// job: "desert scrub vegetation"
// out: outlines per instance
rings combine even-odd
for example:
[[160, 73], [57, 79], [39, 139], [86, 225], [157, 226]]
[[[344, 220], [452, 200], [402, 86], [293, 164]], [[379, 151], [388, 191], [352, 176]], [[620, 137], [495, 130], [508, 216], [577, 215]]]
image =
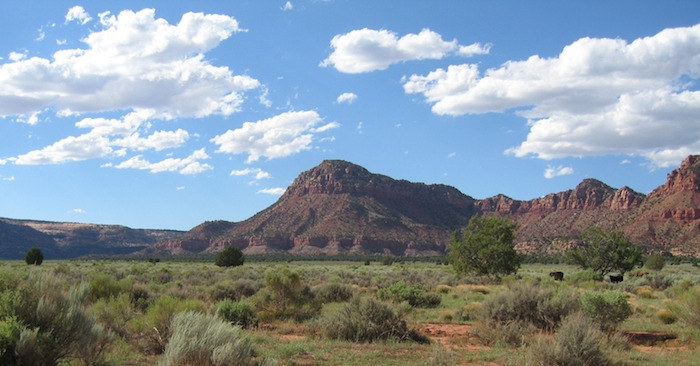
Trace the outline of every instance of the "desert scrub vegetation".
[[164, 352], [162, 366], [184, 366], [188, 365], [209, 366], [242, 365], [241, 366], [256, 365], [255, 354], [250, 340], [243, 335], [240, 328], [220, 319], [210, 315], [189, 311], [178, 313], [172, 320], [172, 334]]
[[320, 319], [315, 325], [322, 337], [355, 342], [372, 342], [384, 340], [427, 342], [427, 339], [408, 327], [406, 322], [401, 315], [385, 304], [371, 299], [362, 299], [355, 297], [336, 312]]
[[321, 309], [321, 303], [316, 298], [309, 285], [306, 284], [306, 280], [300, 272], [286, 268], [272, 269], [267, 271], [264, 278], [265, 286], [256, 296], [253, 302], [260, 318], [264, 320], [281, 319], [293, 319], [297, 321], [301, 321], [309, 319], [317, 315]]
[[632, 315], [632, 309], [628, 301], [627, 295], [623, 292], [612, 290], [606, 291], [587, 291], [582, 294], [580, 300], [582, 312], [596, 322], [603, 331], [610, 332], [616, 329], [618, 325]]
[[51, 365], [77, 360], [89, 365], [95, 364], [101, 360], [104, 352], [112, 337], [111, 333], [93, 319], [85, 310], [87, 287], [84, 283], [65, 289], [60, 279], [37, 272], [32, 272], [25, 280], [20, 282], [13, 288], [4, 287], [0, 300], [0, 360], [2, 364]]
[[388, 287], [377, 290], [377, 295], [381, 300], [390, 301], [397, 303], [407, 302], [411, 306], [415, 307], [432, 308], [440, 305], [441, 299], [440, 295], [426, 291], [421, 284], [407, 285], [403, 280], [394, 283]]
[[529, 358], [527, 364], [548, 366], [553, 365], [590, 366], [604, 366], [612, 363], [607, 353], [608, 340], [606, 336], [592, 319], [580, 312], [576, 312], [569, 315], [562, 321], [561, 325], [555, 334], [550, 338], [541, 337], [529, 347]]
[[[356, 364], [415, 365], [444, 364], [535, 364], [533, 360], [563, 360], [549, 354], [535, 355], [534, 350], [539, 342], [553, 353], [559, 338], [578, 339], [573, 336], [565, 336], [564, 326], [572, 314], [582, 311], [581, 299], [588, 293], [599, 294], [612, 291], [623, 294], [633, 311], [607, 335], [589, 315], [585, 317], [608, 338], [601, 352], [615, 364], [685, 365], [700, 357], [698, 331], [691, 316], [700, 277], [697, 267], [669, 262], [663, 269], [638, 277], [626, 276], [624, 283], [616, 284], [592, 279], [591, 272], [561, 264], [523, 264], [516, 275], [504, 277], [501, 282], [475, 275], [458, 275], [451, 266], [404, 260], [385, 267], [377, 259], [365, 266], [362, 261], [247, 262], [241, 267], [217, 267], [210, 261], [171, 261], [82, 260], [62, 261], [47, 260], [40, 266], [28, 266], [22, 261], [0, 261], [0, 355], [0, 364], [18, 364], [17, 341], [24, 331], [37, 328], [24, 320], [31, 307], [17, 304], [36, 304], [41, 297], [71, 302], [88, 323], [98, 326], [82, 342], [80, 347], [66, 346], [70, 353], [56, 362], [62, 366], [95, 365], [142, 365], [165, 364], [166, 353], [175, 352], [175, 318], [187, 312], [226, 324], [226, 328], [236, 328], [254, 350], [254, 363], [347, 365]], [[668, 344], [682, 348], [670, 353], [651, 346], [642, 353], [635, 349], [617, 348], [611, 353], [608, 344], [633, 342], [620, 338], [631, 331], [665, 332], [677, 335], [678, 339]], [[412, 307], [405, 296], [398, 303], [390, 296], [380, 299], [380, 293], [400, 293], [407, 289], [419, 289], [442, 300], [434, 307]], [[390, 324], [396, 336], [382, 338], [387, 332], [377, 331], [378, 324]], [[566, 274], [564, 282], [555, 282], [547, 274], [562, 269]], [[360, 319], [380, 319], [377, 324], [366, 324]], [[208, 348], [199, 351], [211, 356], [214, 351]], [[401, 282], [396, 291], [387, 289]], [[429, 338], [432, 344], [419, 343]]]

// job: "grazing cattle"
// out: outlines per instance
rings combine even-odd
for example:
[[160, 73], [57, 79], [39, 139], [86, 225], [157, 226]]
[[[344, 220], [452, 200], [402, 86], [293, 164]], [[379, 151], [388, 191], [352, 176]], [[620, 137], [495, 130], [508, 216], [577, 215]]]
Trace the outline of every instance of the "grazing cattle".
[[614, 283], [624, 282], [623, 281], [623, 275], [610, 275], [609, 277], [611, 282]]
[[564, 273], [559, 271], [554, 271], [556, 272], [550, 272], [549, 275], [551, 277], [556, 281], [562, 281], [564, 277]]

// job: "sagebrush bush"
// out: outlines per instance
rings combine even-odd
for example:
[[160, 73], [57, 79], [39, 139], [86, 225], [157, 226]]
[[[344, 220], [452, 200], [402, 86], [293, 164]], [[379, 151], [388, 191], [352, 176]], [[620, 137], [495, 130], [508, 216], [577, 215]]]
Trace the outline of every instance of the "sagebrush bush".
[[259, 316], [262, 320], [273, 319], [293, 319], [299, 321], [309, 319], [317, 315], [321, 309], [321, 304], [316, 298], [308, 285], [306, 285], [302, 275], [298, 272], [284, 268], [280, 270], [268, 270], [264, 277], [265, 288], [258, 293], [253, 301]]
[[93, 302], [103, 298], [117, 297], [121, 292], [126, 291], [131, 287], [131, 283], [117, 281], [112, 275], [104, 273], [97, 274], [89, 281], [89, 290], [88, 294], [89, 300]]
[[371, 299], [362, 300], [357, 296], [338, 311], [319, 320], [317, 326], [322, 336], [326, 338], [358, 342], [372, 342], [380, 340], [389, 340], [427, 342], [427, 339], [408, 327], [405, 320], [398, 314], [385, 304]]
[[607, 291], [588, 291], [582, 294], [580, 298], [581, 308], [584, 314], [591, 318], [600, 326], [601, 330], [608, 332], [615, 330], [617, 326], [629, 317], [633, 312], [626, 295], [622, 292], [613, 290]]
[[528, 323], [539, 329], [550, 331], [557, 328], [561, 321], [568, 315], [577, 310], [579, 306], [576, 293], [570, 290], [558, 287], [543, 287], [535, 283], [521, 283], [513, 283], [507, 290], [488, 298], [482, 304], [479, 320], [489, 323], [494, 322], [503, 324], [520, 323]]
[[158, 354], [163, 352], [172, 332], [171, 325], [173, 317], [180, 312], [191, 311], [205, 313], [205, 305], [199, 300], [191, 299], [183, 300], [167, 295], [158, 298], [154, 301], [145, 314], [132, 320], [130, 323], [133, 332], [140, 335], [139, 347], [146, 353], [154, 353]]
[[257, 316], [253, 305], [248, 302], [242, 301], [223, 300], [215, 304], [214, 308], [216, 315], [225, 320], [235, 325], [241, 326], [243, 328], [247, 328], [257, 326], [258, 322]]
[[202, 366], [255, 365], [255, 354], [250, 340], [241, 333], [241, 329], [213, 316], [189, 311], [175, 315], [172, 321], [172, 333], [164, 353], [162, 364], [166, 366], [176, 366], [195, 365]]
[[354, 293], [353, 288], [347, 285], [336, 283], [329, 283], [319, 287], [314, 291], [318, 299], [323, 303], [340, 302], [344, 302], [349, 300], [353, 297]]
[[677, 318], [676, 314], [671, 311], [667, 309], [662, 309], [657, 311], [656, 316], [662, 323], [667, 324], [672, 324], [676, 322]]
[[430, 308], [437, 307], [441, 302], [441, 298], [438, 294], [427, 292], [421, 284], [408, 285], [403, 280], [394, 283], [388, 287], [382, 288], [377, 291], [377, 296], [382, 300], [387, 300], [396, 303], [407, 302], [412, 306], [417, 307]]
[[239, 301], [245, 298], [255, 295], [262, 286], [256, 281], [244, 278], [241, 278], [234, 281], [229, 281], [229, 280], [218, 283], [211, 289], [210, 296], [213, 301], [217, 301], [229, 299], [232, 300]]
[[71, 288], [67, 292], [63, 291], [65, 282], [59, 277], [36, 273], [31, 275], [15, 289], [4, 291], [0, 299], [0, 341], [2, 348], [0, 358], [4, 364], [55, 365], [69, 359], [78, 359], [87, 364], [93, 364], [101, 360], [105, 349], [112, 339], [112, 334], [99, 324], [84, 310], [86, 302], [88, 286], [84, 283]]
[[700, 287], [695, 286], [684, 293], [679, 297], [677, 304], [678, 311], [677, 312], [682, 320], [687, 324], [698, 330], [700, 329]]
[[480, 320], [474, 324], [470, 332], [474, 336], [480, 339], [484, 344], [492, 346], [508, 346], [519, 347], [527, 343], [527, 340], [531, 338], [536, 329], [531, 323], [522, 321], [510, 321], [504, 322], [488, 320]]
[[551, 340], [545, 340], [541, 338], [530, 347], [529, 351], [534, 365], [551, 366], [604, 366], [611, 363], [605, 351], [605, 346], [607, 342], [607, 338], [594, 321], [580, 312], [576, 312], [570, 315], [562, 321], [561, 325]]

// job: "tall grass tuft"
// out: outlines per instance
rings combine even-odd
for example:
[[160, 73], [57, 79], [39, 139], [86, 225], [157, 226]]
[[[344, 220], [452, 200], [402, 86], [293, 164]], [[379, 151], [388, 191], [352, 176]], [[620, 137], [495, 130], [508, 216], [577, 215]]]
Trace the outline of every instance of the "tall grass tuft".
[[241, 329], [214, 316], [189, 311], [177, 314], [173, 319], [172, 326], [172, 335], [166, 347], [162, 362], [163, 366], [182, 366], [187, 365], [212, 366], [239, 365], [243, 366], [255, 364], [255, 354], [250, 340], [241, 334]]

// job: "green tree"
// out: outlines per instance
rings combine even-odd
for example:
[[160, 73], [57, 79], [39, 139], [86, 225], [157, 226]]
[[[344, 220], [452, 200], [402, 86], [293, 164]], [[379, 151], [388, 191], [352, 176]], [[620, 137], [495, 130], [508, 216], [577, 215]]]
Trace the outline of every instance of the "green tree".
[[224, 267], [232, 267], [239, 266], [244, 264], [244, 258], [243, 254], [240, 249], [232, 246], [227, 247], [216, 256], [215, 263], [217, 266]]
[[643, 263], [642, 251], [640, 247], [632, 244], [626, 236], [620, 231], [614, 231], [606, 232], [596, 226], [584, 232], [581, 236], [581, 245], [575, 248], [571, 249], [567, 252], [567, 261], [572, 264], [578, 265], [584, 269], [590, 269], [596, 273], [601, 278], [607, 274], [616, 270], [622, 273], [632, 270], [635, 266], [641, 266]]
[[467, 226], [461, 232], [455, 232], [449, 251], [448, 256], [450, 262], [458, 273], [472, 273], [498, 277], [503, 274], [517, 273], [521, 263], [522, 259], [514, 249], [514, 239], [517, 228], [517, 224], [505, 218], [493, 216], [486, 217], [474, 216], [470, 220]]
[[35, 247], [31, 247], [28, 251], [25, 256], [25, 262], [30, 265], [37, 265], [37, 266], [42, 264], [44, 257], [42, 252], [39, 248]]
[[646, 258], [645, 263], [645, 267], [651, 270], [658, 271], [659, 271], [664, 268], [664, 267], [666, 263], [665, 257], [659, 254], [655, 254]]

